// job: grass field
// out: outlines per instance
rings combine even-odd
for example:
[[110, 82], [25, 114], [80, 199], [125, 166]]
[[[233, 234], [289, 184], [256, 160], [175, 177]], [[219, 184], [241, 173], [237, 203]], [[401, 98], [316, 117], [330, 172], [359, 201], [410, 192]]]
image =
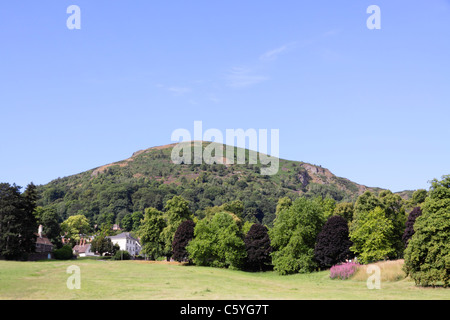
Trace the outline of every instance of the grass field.
[[[418, 288], [408, 278], [397, 281], [382, 281], [380, 290], [369, 290], [362, 276], [358, 276], [358, 280], [333, 280], [329, 278], [329, 271], [325, 271], [308, 274], [299, 274], [287, 276], [281, 276], [274, 272], [258, 273], [248, 273], [240, 271], [164, 263], [157, 263], [142, 261], [103, 261], [84, 259], [69, 261], [56, 261], [22, 262], [0, 261], [0, 299], [116, 299], [124, 300], [147, 299], [151, 300], [164, 299], [170, 300], [175, 299], [230, 299], [234, 300], [257, 299], [272, 300], [281, 299], [285, 300], [300, 299], [424, 299], [450, 299], [450, 289], [438, 288]], [[66, 273], [67, 267], [77, 265], [81, 272], [81, 289], [68, 290], [66, 283], [70, 274]]]

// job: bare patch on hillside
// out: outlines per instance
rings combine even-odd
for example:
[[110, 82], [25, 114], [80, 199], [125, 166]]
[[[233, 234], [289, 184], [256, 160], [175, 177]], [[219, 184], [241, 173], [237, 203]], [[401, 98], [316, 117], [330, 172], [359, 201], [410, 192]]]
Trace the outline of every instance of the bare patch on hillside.
[[127, 160], [115, 163], [105, 165], [98, 168], [93, 171], [91, 175], [93, 177], [105, 172], [109, 167], [117, 166], [118, 165], [119, 167], [123, 167], [127, 166], [130, 159], [127, 159]]

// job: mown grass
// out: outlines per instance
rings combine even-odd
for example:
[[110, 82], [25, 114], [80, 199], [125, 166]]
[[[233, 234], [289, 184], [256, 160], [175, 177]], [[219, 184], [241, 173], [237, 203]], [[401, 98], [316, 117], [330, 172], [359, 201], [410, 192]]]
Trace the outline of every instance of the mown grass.
[[[168, 300], [177, 299], [225, 299], [240, 300], [251, 299], [260, 300], [334, 299], [450, 299], [450, 290], [442, 288], [418, 288], [408, 278], [397, 281], [382, 281], [381, 290], [369, 290], [362, 279], [348, 280], [333, 280], [329, 278], [329, 270], [307, 274], [299, 274], [287, 276], [281, 276], [274, 272], [258, 273], [249, 273], [240, 271], [164, 263], [156, 263], [141, 261], [105, 261], [80, 259], [71, 261], [18, 262], [0, 261], [0, 299], [118, 299], [122, 300], [147, 299], [151, 300], [164, 299]], [[81, 289], [69, 290], [65, 284], [70, 275], [65, 272], [70, 265], [79, 265], [81, 272]]]

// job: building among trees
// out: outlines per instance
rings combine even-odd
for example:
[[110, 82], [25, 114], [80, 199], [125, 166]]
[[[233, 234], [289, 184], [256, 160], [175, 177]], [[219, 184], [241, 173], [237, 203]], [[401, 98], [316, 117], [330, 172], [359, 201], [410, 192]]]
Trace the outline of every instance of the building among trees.
[[80, 257], [93, 256], [95, 256], [95, 253], [91, 251], [91, 242], [93, 238], [94, 237], [86, 236], [82, 236], [78, 244], [77, 244], [72, 248], [73, 254], [74, 254]]
[[131, 236], [129, 232], [124, 232], [114, 236], [108, 236], [107, 238], [111, 239], [112, 243], [115, 244], [119, 245], [120, 249], [121, 250], [126, 251], [133, 257], [138, 256], [140, 253], [141, 249], [141, 245], [138, 239], [135, 239], [135, 238]]
[[43, 226], [39, 225], [38, 231], [39, 232], [35, 233], [36, 239], [36, 244], [35, 253], [31, 253], [29, 256], [29, 260], [33, 260], [48, 259], [52, 257], [52, 254], [54, 246], [47, 236], [43, 234]]

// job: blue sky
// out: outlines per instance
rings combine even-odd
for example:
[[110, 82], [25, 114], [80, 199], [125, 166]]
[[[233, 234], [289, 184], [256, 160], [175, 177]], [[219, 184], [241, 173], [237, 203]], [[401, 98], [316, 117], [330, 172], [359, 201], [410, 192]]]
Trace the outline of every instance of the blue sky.
[[[194, 120], [202, 120], [204, 129], [280, 129], [280, 157], [323, 165], [335, 174], [365, 185], [386, 188], [396, 191], [429, 187], [428, 181], [450, 173], [450, 0], [412, 1], [397, 0], [299, 1], [272, 0], [118, 1], [30, 1], [18, 0], [3, 3], [0, 9], [0, 181], [24, 186], [30, 182], [40, 184], [130, 157], [133, 151], [170, 143], [171, 133], [178, 128], [193, 130]], [[73, 3], [81, 8], [81, 30], [68, 30], [66, 8]], [[381, 30], [369, 30], [366, 25], [368, 5], [377, 4], [381, 10]]]

